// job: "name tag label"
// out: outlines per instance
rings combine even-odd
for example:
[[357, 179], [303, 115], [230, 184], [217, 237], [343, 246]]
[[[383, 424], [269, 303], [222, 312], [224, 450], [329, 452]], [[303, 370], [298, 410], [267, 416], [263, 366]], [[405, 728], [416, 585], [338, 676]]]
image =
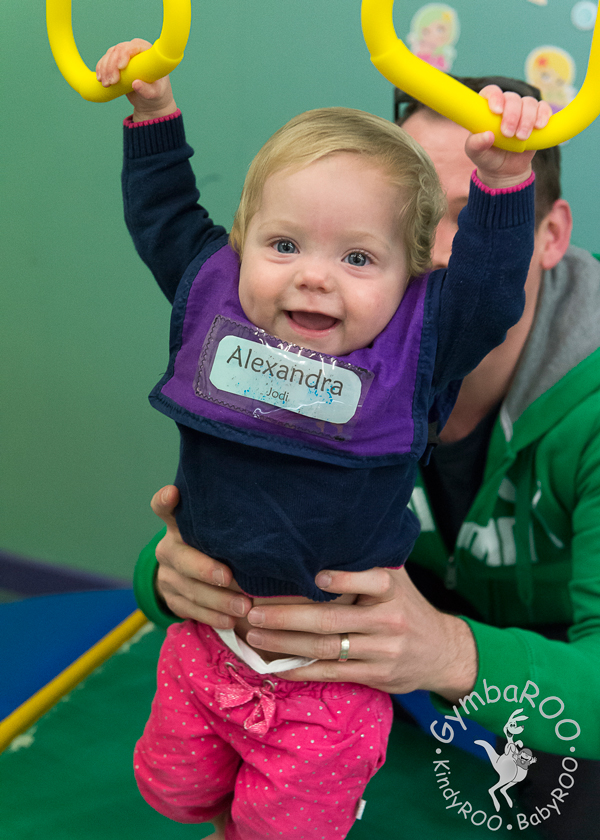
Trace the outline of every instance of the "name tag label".
[[337, 424], [345, 424], [356, 414], [361, 394], [361, 382], [356, 373], [325, 361], [303, 357], [290, 351], [259, 344], [234, 336], [228, 336], [220, 340], [210, 373], [210, 380], [217, 389], [233, 394], [266, 403], [296, 413]]
[[217, 315], [203, 347], [194, 386], [197, 396], [222, 403], [261, 419], [270, 420], [317, 434], [346, 440], [349, 436], [348, 424], [355, 418], [373, 379], [373, 373], [340, 361], [336, 358], [289, 344], [243, 324]]

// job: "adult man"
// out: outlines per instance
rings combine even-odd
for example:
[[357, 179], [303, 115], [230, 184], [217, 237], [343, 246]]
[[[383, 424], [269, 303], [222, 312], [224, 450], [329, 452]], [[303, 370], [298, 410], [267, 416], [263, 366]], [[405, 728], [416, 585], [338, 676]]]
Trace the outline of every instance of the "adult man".
[[[558, 756], [545, 762], [552, 780], [560, 776], [562, 756], [577, 756], [578, 782], [570, 793], [568, 820], [545, 820], [539, 829], [548, 837], [599, 836], [592, 800], [585, 800], [585, 787], [597, 778], [598, 764], [580, 758], [600, 758], [600, 482], [600, 266], [586, 253], [569, 247], [572, 214], [558, 191], [557, 149], [534, 158], [539, 186], [536, 243], [526, 287], [527, 302], [523, 317], [506, 338], [462, 383], [459, 398], [412, 500], [423, 530], [400, 583], [394, 585], [384, 569], [352, 575], [341, 572], [319, 575], [316, 583], [331, 592], [363, 592], [355, 606], [262, 607], [247, 614], [253, 628], [247, 639], [254, 647], [314, 657], [320, 661], [297, 672], [297, 679], [363, 682], [396, 694], [421, 688], [435, 692], [441, 710], [437, 734], [446, 741], [451, 733], [441, 728], [453, 705], [498, 735], [518, 707], [527, 717], [521, 737], [528, 748]], [[177, 493], [171, 487], [156, 495], [153, 508], [168, 524], [168, 535], [159, 548], [158, 588], [175, 614], [229, 627], [227, 615], [246, 614], [250, 604], [245, 597], [207, 584], [228, 585], [228, 570], [186, 547], [179, 539], [172, 515]], [[464, 153], [466, 130], [418, 106], [405, 118], [404, 127], [431, 155], [448, 195], [449, 212], [438, 229], [433, 264], [441, 267], [448, 262], [458, 214], [466, 199], [471, 168]], [[340, 634], [349, 634], [349, 660], [339, 663]], [[531, 808], [547, 806], [534, 791], [530, 797]], [[473, 80], [475, 90], [497, 80]], [[461, 708], [458, 699], [476, 691]], [[137, 579], [150, 579], [141, 565]]]

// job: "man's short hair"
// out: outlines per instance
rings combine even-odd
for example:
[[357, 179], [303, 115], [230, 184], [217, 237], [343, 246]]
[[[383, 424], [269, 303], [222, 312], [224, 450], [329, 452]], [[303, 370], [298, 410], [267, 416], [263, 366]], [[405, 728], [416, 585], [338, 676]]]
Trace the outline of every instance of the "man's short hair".
[[390, 121], [359, 110], [336, 107], [311, 110], [295, 117], [273, 135], [259, 151], [250, 165], [230, 235], [231, 246], [242, 257], [248, 225], [260, 207], [264, 184], [269, 176], [287, 168], [297, 171], [328, 155], [345, 152], [361, 155], [363, 159], [381, 167], [390, 176], [390, 183], [399, 188], [398, 223], [402, 228], [409, 276], [418, 276], [430, 268], [432, 247], [437, 226], [446, 209], [446, 203], [436, 170], [427, 154], [404, 130]]
[[[561, 167], [560, 150], [558, 146], [538, 150], [534, 156], [532, 167], [536, 175], [535, 189], [536, 205], [536, 228], [552, 208], [554, 202], [561, 197]], [[532, 96], [538, 100], [542, 98], [540, 89], [521, 80], [499, 76], [473, 77], [452, 77], [477, 93], [488, 85], [496, 85], [504, 91], [513, 91], [522, 96]], [[422, 103], [396, 88], [394, 104], [394, 117], [396, 124], [401, 125], [411, 116], [418, 111], [425, 110], [436, 113]]]

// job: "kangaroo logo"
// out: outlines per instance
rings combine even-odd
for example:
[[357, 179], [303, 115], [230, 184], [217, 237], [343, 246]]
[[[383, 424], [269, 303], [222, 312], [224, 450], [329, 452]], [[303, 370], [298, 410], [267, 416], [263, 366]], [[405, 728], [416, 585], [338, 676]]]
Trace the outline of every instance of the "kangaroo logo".
[[473, 742], [484, 748], [491, 762], [499, 776], [499, 781], [488, 790], [497, 812], [500, 811], [500, 804], [496, 796], [496, 791], [500, 790], [510, 807], [514, 805], [506, 790], [526, 778], [530, 766], [537, 761], [529, 748], [523, 748], [523, 742], [519, 740], [515, 741], [513, 736], [521, 734], [524, 728], [519, 722], [526, 720], [528, 716], [519, 714], [524, 710], [519, 708], [511, 714], [503, 730], [507, 740], [503, 754], [498, 754], [489, 742], [482, 740], [477, 740]]

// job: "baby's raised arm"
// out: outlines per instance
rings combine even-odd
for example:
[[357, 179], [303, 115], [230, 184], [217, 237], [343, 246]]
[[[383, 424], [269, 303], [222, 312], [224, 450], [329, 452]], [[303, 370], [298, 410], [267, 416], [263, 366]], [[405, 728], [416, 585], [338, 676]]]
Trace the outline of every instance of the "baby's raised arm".
[[[139, 122], [155, 119], [174, 113], [177, 109], [173, 96], [169, 77], [166, 76], [150, 84], [137, 79], [132, 83], [133, 91], [126, 96], [134, 107], [133, 122]], [[120, 71], [126, 67], [132, 57], [150, 48], [152, 44], [142, 39], [135, 39], [131, 41], [123, 42], [111, 47], [96, 65], [96, 77], [105, 88], [115, 84], [120, 80]]]
[[[464, 149], [476, 166], [479, 179], [487, 186], [493, 189], [509, 188], [524, 182], [531, 174], [531, 162], [535, 153], [532, 149], [521, 153], [510, 152], [493, 146], [493, 133], [489, 131], [469, 136]], [[524, 140], [528, 139], [533, 129], [543, 128], [548, 122], [551, 115], [550, 105], [543, 101], [539, 101], [532, 97], [522, 97], [513, 92], [503, 92], [498, 86], [490, 85], [482, 89], [480, 95], [487, 99], [492, 112], [502, 116], [501, 131], [504, 136]]]

